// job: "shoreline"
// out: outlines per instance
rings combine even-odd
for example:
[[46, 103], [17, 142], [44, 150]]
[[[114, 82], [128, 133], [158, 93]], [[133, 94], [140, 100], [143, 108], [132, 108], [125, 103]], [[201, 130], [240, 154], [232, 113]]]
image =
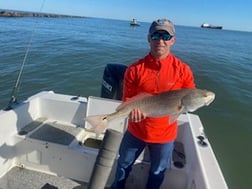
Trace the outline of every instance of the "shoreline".
[[68, 15], [58, 14], [46, 13], [30, 12], [26, 11], [22, 11], [8, 10], [0, 9], [0, 17], [38, 17], [55, 18], [68, 18], [66, 17], [71, 18], [86, 18], [83, 16], [78, 16]]

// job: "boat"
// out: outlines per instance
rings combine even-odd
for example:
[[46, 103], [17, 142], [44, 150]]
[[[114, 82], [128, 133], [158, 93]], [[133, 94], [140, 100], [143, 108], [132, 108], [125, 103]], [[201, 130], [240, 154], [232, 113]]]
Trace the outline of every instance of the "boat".
[[[67, 189], [78, 188], [99, 189], [108, 188], [112, 183], [115, 172], [115, 166], [118, 155], [118, 148], [121, 137], [127, 126], [127, 119], [123, 118], [112, 121], [108, 128], [101, 135], [97, 136], [90, 125], [84, 120], [84, 116], [108, 113], [112, 113], [121, 102], [120, 95], [115, 98], [109, 98], [109, 96], [115, 96], [114, 91], [114, 83], [103, 77], [102, 87], [103, 91], [100, 97], [90, 96], [86, 97], [63, 94], [56, 93], [52, 91], [42, 91], [29, 97], [25, 100], [19, 103], [14, 103], [7, 108], [0, 111], [0, 118], [1, 122], [0, 133], [0, 188], [9, 189], [15, 189], [19, 188], [32, 189], [37, 188], [41, 189], [52, 188]], [[175, 146], [172, 157], [171, 163], [167, 170], [161, 189], [165, 189], [169, 188], [176, 189], [228, 189], [227, 185], [212, 148], [210, 142], [204, 132], [204, 128], [199, 116], [196, 114], [187, 113], [181, 114], [178, 118], [178, 136], [175, 142]], [[145, 188], [148, 171], [150, 163], [147, 149], [146, 148], [136, 161], [130, 174], [126, 184], [126, 189], [141, 189]], [[118, 69], [113, 69], [116, 65], [110, 65], [109, 69], [104, 69], [114, 74], [119, 73]], [[105, 147], [108, 139], [113, 147], [108, 151]], [[118, 65], [120, 69], [121, 75], [124, 71], [126, 66]], [[118, 82], [118, 78], [113, 78]], [[118, 85], [117, 94], [120, 86]]]
[[211, 25], [207, 23], [203, 23], [201, 26], [201, 28], [205, 28], [216, 29], [223, 29], [223, 26], [219, 26]]
[[134, 17], [130, 23], [130, 26], [140, 26], [140, 25]]

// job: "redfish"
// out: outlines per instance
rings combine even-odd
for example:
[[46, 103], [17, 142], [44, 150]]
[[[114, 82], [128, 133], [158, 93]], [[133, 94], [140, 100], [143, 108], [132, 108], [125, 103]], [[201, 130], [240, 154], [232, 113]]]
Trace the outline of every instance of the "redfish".
[[147, 117], [153, 117], [170, 116], [170, 124], [176, 120], [180, 114], [188, 112], [193, 112], [200, 108], [200, 107], [207, 106], [212, 103], [215, 98], [215, 93], [207, 90], [197, 89], [183, 89], [179, 90], [176, 90], [164, 92], [156, 95], [146, 94], [140, 94], [132, 98], [128, 101], [124, 102], [117, 107], [115, 112], [110, 114], [104, 115], [94, 115], [86, 117], [85, 120], [89, 122], [92, 126], [97, 135], [98, 135], [106, 129], [108, 125], [111, 120], [124, 117], [126, 118], [130, 113], [134, 109], [139, 109], [140, 111], [145, 113]]

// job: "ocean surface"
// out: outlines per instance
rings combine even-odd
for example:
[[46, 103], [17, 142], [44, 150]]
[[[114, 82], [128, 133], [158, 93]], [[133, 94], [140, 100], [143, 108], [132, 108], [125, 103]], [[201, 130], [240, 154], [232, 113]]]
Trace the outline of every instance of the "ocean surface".
[[[9, 101], [26, 53], [26, 59], [16, 96], [18, 101], [24, 100], [31, 95], [44, 90], [73, 95], [90, 96], [100, 96], [103, 72], [106, 65], [111, 63], [127, 65], [144, 56], [149, 52], [149, 45], [147, 41], [147, 34], [150, 23], [141, 23], [141, 27], [130, 27], [128, 21], [90, 18], [0, 18], [0, 109], [5, 108]], [[195, 80], [198, 88], [203, 88], [216, 92], [216, 99], [210, 106], [197, 111], [205, 128], [205, 132], [213, 148], [227, 183], [230, 189], [248, 189], [252, 187], [251, 173], [252, 169], [252, 53], [252, 32], [206, 29], [198, 27], [176, 26], [176, 34], [177, 40], [171, 52], [191, 66], [195, 76]]]

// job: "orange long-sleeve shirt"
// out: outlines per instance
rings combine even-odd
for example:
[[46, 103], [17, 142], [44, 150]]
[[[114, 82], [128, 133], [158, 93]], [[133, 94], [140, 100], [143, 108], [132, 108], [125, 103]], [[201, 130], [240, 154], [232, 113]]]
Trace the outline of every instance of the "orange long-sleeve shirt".
[[[153, 58], [149, 53], [147, 56], [134, 63], [128, 67], [126, 71], [124, 76], [123, 93], [123, 101], [126, 101], [130, 98], [140, 93], [144, 93], [157, 94], [161, 92], [185, 88], [195, 88], [194, 78], [190, 67], [174, 56], [175, 55], [169, 54], [165, 59], [157, 59]], [[162, 143], [171, 141], [175, 139], [177, 135], [177, 121], [169, 125], [169, 115], [168, 116], [155, 118], [148, 117], [140, 122], [134, 123], [129, 121], [128, 126], [128, 131], [136, 137], [144, 141], [154, 143]]]

